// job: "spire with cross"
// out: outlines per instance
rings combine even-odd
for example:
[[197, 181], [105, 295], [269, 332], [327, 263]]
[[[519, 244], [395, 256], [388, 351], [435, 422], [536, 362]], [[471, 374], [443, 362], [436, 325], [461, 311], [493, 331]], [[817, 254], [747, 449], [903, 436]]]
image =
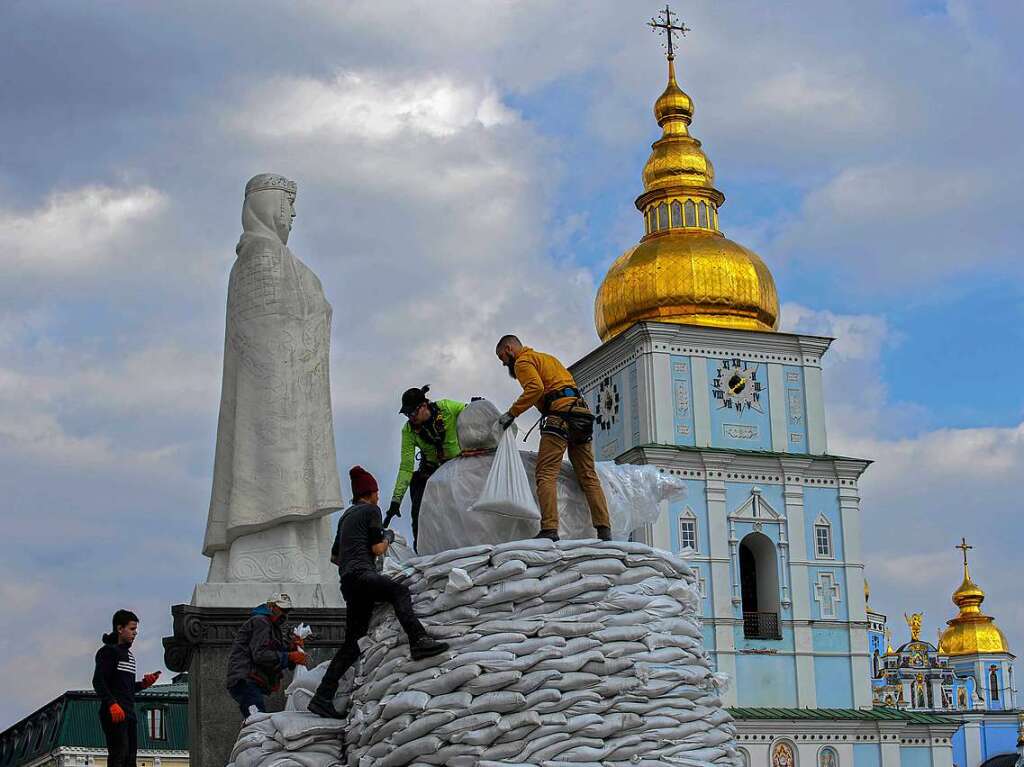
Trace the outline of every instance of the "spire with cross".
[[684, 23], [674, 24], [673, 20], [676, 16], [666, 3], [664, 10], [660, 12], [659, 17], [653, 17], [648, 24], [655, 32], [666, 35], [667, 39], [666, 47], [668, 60], [673, 61], [674, 55], [673, 34], [678, 33], [682, 38], [686, 32], [691, 31]]
[[967, 544], [965, 537], [962, 537], [961, 544], [957, 545], [955, 548], [962, 551], [964, 566], [966, 571], [968, 564], [968, 551], [974, 548], [973, 546]]

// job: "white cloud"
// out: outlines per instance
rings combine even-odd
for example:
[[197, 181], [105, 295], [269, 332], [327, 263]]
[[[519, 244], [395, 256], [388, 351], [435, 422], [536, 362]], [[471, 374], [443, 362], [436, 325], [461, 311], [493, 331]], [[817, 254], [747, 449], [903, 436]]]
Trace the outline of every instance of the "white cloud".
[[491, 85], [462, 82], [450, 77], [435, 76], [397, 81], [381, 73], [345, 71], [326, 81], [309, 78], [276, 78], [259, 86], [250, 96], [248, 104], [231, 121], [236, 129], [258, 137], [302, 139], [319, 136], [338, 140], [357, 139], [376, 142], [417, 134], [438, 138], [448, 137], [475, 126], [490, 128], [515, 120], [515, 114], [504, 105]]
[[146, 186], [125, 189], [96, 185], [89, 185], [74, 190], [50, 193], [42, 207], [26, 212], [0, 209], [0, 269], [10, 275], [25, 273], [51, 276], [79, 272], [110, 264], [125, 239], [150, 221], [164, 209], [167, 198], [157, 190]]
[[923, 608], [931, 628], [939, 626], [954, 613], [948, 597], [960, 582], [959, 558], [953, 547], [963, 535], [976, 544], [971, 573], [989, 594], [985, 609], [996, 616], [1014, 647], [1024, 638], [1024, 612], [1017, 607], [1014, 578], [1005, 577], [1016, 558], [1019, 535], [1019, 477], [1024, 475], [1024, 423], [1003, 427], [918, 430], [914, 438], [893, 432], [893, 423], [903, 420], [906, 407], [891, 402], [882, 378], [881, 351], [897, 337], [883, 317], [868, 315], [842, 315], [787, 303], [783, 308], [783, 326], [788, 330], [836, 337], [835, 343], [823, 360], [830, 452], [873, 460], [860, 482], [863, 544], [874, 607], [890, 614], [897, 638], [901, 634], [898, 615]]

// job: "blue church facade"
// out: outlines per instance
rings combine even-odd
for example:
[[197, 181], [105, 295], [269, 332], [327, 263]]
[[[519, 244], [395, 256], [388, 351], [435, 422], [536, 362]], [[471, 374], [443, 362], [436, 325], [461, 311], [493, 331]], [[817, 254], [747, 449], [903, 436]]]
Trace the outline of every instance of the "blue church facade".
[[[743, 755], [749, 764], [776, 764], [776, 744], [787, 744], [795, 761], [810, 759], [812, 764], [905, 765], [974, 767], [999, 764], [1016, 755], [1019, 731], [1011, 653], [1005, 652], [953, 657], [916, 638], [895, 650], [889, 645], [886, 617], [869, 608], [862, 553], [859, 480], [870, 461], [828, 453], [821, 368], [831, 338], [647, 322], [634, 325], [573, 365], [571, 370], [597, 417], [594, 447], [599, 459], [655, 465], [685, 481], [686, 499], [670, 505], [644, 536], [650, 544], [687, 555], [699, 578], [705, 645], [716, 667], [734, 680], [723, 696], [737, 717]], [[965, 593], [979, 604], [965, 566]]]

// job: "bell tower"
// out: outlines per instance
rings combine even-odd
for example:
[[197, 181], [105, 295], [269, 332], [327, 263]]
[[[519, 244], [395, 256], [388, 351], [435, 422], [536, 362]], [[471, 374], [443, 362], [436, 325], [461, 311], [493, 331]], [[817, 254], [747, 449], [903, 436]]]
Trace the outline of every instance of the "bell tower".
[[642, 238], [612, 264], [597, 293], [594, 322], [603, 343], [571, 368], [597, 417], [594, 442], [596, 459], [655, 465], [687, 482], [687, 500], [669, 506], [645, 537], [654, 546], [689, 554], [701, 585], [705, 644], [718, 668], [735, 680], [725, 699], [729, 706], [855, 708], [871, 706], [868, 640], [858, 479], [870, 462], [828, 453], [821, 365], [832, 339], [778, 332], [779, 304], [772, 273], [757, 254], [725, 237], [718, 214], [726, 198], [715, 186], [713, 165], [690, 130], [695, 106], [676, 81], [674, 36], [690, 31], [667, 9], [650, 26], [667, 36], [668, 81], [653, 110], [661, 133], [642, 172], [643, 191], [634, 203], [642, 217]]

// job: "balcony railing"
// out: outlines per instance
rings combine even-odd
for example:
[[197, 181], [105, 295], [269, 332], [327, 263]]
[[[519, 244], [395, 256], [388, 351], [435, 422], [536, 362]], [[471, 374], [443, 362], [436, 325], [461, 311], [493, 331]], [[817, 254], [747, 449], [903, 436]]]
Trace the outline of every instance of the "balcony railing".
[[761, 639], [778, 640], [782, 639], [778, 613], [770, 612], [743, 612], [744, 628], [744, 637], [748, 639]]

